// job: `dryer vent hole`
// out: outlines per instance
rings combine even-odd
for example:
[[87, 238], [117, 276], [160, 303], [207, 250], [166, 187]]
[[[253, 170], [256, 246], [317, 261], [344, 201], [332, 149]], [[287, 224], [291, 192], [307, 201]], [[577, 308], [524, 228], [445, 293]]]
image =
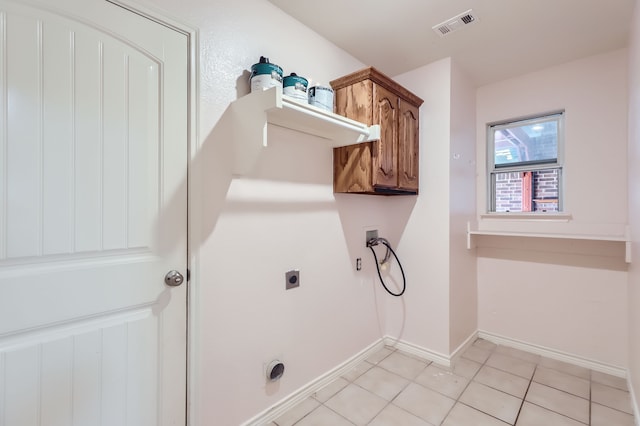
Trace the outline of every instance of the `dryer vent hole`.
[[267, 373], [267, 378], [271, 381], [276, 381], [280, 379], [283, 375], [284, 373], [285, 367], [283, 363], [278, 361], [274, 361], [270, 363]]

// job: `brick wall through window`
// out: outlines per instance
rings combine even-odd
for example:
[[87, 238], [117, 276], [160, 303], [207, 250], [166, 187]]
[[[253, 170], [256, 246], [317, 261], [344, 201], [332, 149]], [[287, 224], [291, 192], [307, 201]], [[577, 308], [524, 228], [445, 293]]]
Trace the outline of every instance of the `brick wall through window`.
[[495, 212], [522, 212], [527, 210], [523, 209], [523, 205], [530, 205], [533, 212], [558, 212], [558, 202], [559, 174], [558, 169], [547, 169], [532, 172], [531, 184], [533, 187], [530, 192], [532, 199], [529, 203], [523, 202], [523, 174], [526, 172], [517, 172], [497, 173], [495, 179]]

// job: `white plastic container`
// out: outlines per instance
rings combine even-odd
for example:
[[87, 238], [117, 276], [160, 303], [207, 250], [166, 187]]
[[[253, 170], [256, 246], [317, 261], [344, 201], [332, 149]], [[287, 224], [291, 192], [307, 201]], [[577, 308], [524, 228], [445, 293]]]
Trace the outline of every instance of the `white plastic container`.
[[283, 80], [283, 94], [288, 96], [294, 99], [299, 100], [303, 102], [307, 102], [308, 98], [307, 89], [308, 83], [307, 79], [301, 77], [294, 73], [292, 73], [288, 76], [285, 76]]
[[334, 94], [333, 90], [329, 87], [317, 85], [312, 87], [308, 91], [308, 100], [309, 104], [330, 112], [333, 112]]
[[255, 64], [251, 67], [251, 76], [250, 78], [251, 92], [258, 91], [262, 91], [277, 86], [282, 87], [283, 73], [282, 68], [275, 64], [270, 63], [268, 58], [261, 56], [259, 62]]

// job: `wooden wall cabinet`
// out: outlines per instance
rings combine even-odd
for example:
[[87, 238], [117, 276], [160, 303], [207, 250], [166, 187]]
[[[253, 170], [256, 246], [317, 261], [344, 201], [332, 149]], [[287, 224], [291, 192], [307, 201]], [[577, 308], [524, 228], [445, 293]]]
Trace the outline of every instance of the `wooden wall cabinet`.
[[374, 68], [370, 67], [332, 81], [331, 85], [334, 91], [335, 107], [336, 113], [369, 125], [380, 124], [380, 139], [348, 146], [334, 148], [334, 193], [360, 193], [380, 195], [407, 194], [417, 194], [419, 177], [419, 108], [424, 101]]

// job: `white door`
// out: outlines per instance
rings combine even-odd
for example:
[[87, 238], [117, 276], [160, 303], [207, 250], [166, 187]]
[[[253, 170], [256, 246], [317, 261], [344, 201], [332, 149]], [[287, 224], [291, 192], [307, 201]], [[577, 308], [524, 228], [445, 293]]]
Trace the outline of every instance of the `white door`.
[[164, 275], [172, 269], [186, 276], [187, 56], [187, 36], [102, 0], [0, 0], [0, 426], [142, 426], [185, 425], [186, 359], [186, 284], [175, 287], [165, 286]]

